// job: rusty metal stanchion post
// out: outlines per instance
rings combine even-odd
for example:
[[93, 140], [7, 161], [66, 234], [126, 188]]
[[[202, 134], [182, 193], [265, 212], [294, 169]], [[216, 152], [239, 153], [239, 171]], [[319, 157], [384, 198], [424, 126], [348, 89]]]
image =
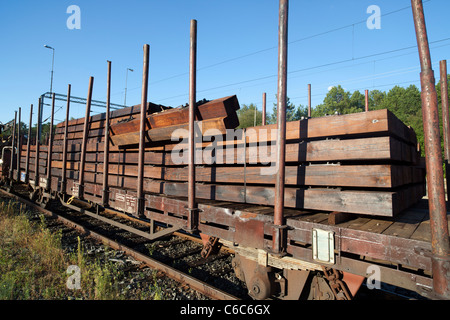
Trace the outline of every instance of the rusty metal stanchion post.
[[139, 148], [138, 171], [138, 177], [137, 200], [137, 216], [144, 216], [145, 200], [143, 189], [144, 173], [145, 145], [145, 133], [146, 125], [147, 103], [148, 86], [149, 68], [149, 52], [150, 48], [148, 44], [145, 44], [143, 48], [144, 53], [143, 56], [143, 66], [142, 85], [140, 117], [140, 133]]
[[64, 130], [63, 152], [62, 158], [63, 162], [62, 167], [61, 191], [62, 192], [64, 196], [67, 192], [66, 188], [67, 184], [67, 157], [68, 135], [68, 130], [69, 114], [70, 104], [71, 90], [71, 86], [69, 83], [68, 85], [67, 99], [66, 106], [66, 114]]
[[89, 131], [90, 115], [91, 102], [92, 98], [92, 94], [94, 79], [93, 77], [90, 77], [89, 84], [87, 101], [86, 106], [86, 112], [84, 120], [83, 134], [83, 138], [81, 148], [81, 154], [79, 174], [78, 195], [79, 198], [83, 198], [84, 192], [84, 181], [85, 163], [87, 143]]
[[443, 59], [440, 63], [440, 71], [441, 93], [441, 97], [443, 124], [444, 147], [445, 165], [446, 178], [447, 194], [447, 201], [450, 201], [450, 182], [449, 171], [450, 149], [450, 120], [449, 113], [448, 92], [447, 69], [447, 61]]
[[284, 206], [285, 184], [285, 159], [286, 137], [286, 113], [287, 91], [287, 63], [288, 29], [288, 0], [280, 0], [279, 5], [279, 40], [278, 45], [279, 49], [278, 62], [278, 81], [277, 104], [277, 127], [278, 131], [277, 140], [277, 170], [275, 190], [274, 217], [274, 225], [272, 249], [274, 253], [282, 253], [285, 249], [285, 234], [286, 226], [284, 220]]
[[266, 125], [266, 94], [264, 91], [263, 95], [262, 108], [262, 125]]
[[438, 105], [434, 74], [432, 68], [422, 0], [411, 0], [413, 14], [420, 59], [421, 69], [420, 75], [422, 94], [421, 92], [424, 133], [425, 141], [426, 165], [430, 218], [432, 254], [431, 254], [434, 293], [438, 296], [442, 296], [450, 298], [449, 275], [450, 271], [450, 249], [443, 176], [443, 166], [441, 152]]
[[190, 24], [190, 47], [189, 70], [189, 147], [188, 180], [188, 209], [187, 230], [192, 232], [198, 229], [198, 209], [196, 201], [195, 166], [195, 124], [196, 102], [196, 82], [197, 50], [197, 21], [193, 19]]
[[21, 109], [19, 106], [18, 114], [18, 118], [17, 137], [17, 180], [20, 181], [21, 179], [20, 167], [21, 157], [21, 152], [22, 148], [21, 143], [21, 132], [20, 128], [21, 118]]
[[15, 111], [15, 115], [14, 122], [12, 130], [12, 141], [11, 154], [10, 163], [9, 174], [10, 186], [12, 186], [13, 177], [14, 165], [14, 150], [16, 147], [15, 148], [16, 129], [17, 115], [17, 111]]
[[40, 97], [39, 99], [38, 106], [37, 120], [36, 139], [36, 146], [35, 151], [36, 149], [35, 156], [35, 171], [34, 187], [35, 189], [39, 187], [39, 162], [40, 144], [40, 140], [41, 120], [41, 105], [42, 101]]
[[49, 134], [48, 145], [47, 166], [47, 174], [45, 184], [45, 190], [49, 190], [51, 186], [51, 178], [52, 162], [53, 142], [53, 129], [54, 119], [55, 99], [55, 93], [53, 93], [52, 96], [51, 118], [51, 120]]
[[312, 107], [311, 100], [311, 84], [308, 84], [308, 118], [311, 118], [311, 111]]
[[102, 205], [107, 206], [109, 202], [109, 188], [108, 184], [109, 166], [109, 137], [110, 115], [110, 99], [111, 77], [111, 61], [107, 61], [107, 87], [106, 110], [105, 128], [104, 139], [104, 148], [103, 171], [103, 178], [102, 201]]
[[365, 90], [365, 112], [368, 112], [369, 110], [369, 91], [367, 90]]
[[30, 116], [28, 132], [27, 143], [26, 159], [25, 170], [25, 176], [24, 183], [28, 183], [29, 181], [29, 165], [30, 155], [31, 135], [32, 122], [33, 108], [33, 104], [31, 104], [30, 109]]

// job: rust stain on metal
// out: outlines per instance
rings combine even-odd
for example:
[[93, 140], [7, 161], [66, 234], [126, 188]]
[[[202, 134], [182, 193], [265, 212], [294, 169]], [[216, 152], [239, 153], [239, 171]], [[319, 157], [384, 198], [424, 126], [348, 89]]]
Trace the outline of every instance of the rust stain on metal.
[[257, 218], [258, 214], [253, 213], [245, 211], [234, 211], [236, 217], [237, 217], [241, 220], [247, 220]]
[[421, 0], [411, 0], [413, 14], [419, 53], [421, 68], [420, 79], [421, 77], [423, 122], [425, 141], [426, 165], [429, 200], [431, 234], [432, 254], [433, 283], [434, 291], [439, 295], [450, 295], [449, 279], [447, 275], [448, 266], [450, 262], [449, 254], [450, 252], [449, 237], [444, 188], [443, 169], [443, 164], [441, 154], [439, 119], [437, 96], [435, 85], [434, 73], [432, 69], [430, 52], [424, 15], [423, 4]]

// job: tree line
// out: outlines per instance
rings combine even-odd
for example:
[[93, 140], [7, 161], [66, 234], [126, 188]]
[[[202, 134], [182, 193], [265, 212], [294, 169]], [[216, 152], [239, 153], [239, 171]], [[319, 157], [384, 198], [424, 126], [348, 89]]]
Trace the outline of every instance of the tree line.
[[[422, 156], [424, 155], [424, 143], [423, 122], [421, 104], [421, 93], [418, 87], [414, 85], [406, 87], [395, 86], [387, 91], [373, 90], [369, 91], [369, 111], [383, 109], [388, 109], [407, 126], [411, 126], [414, 130], [421, 148]], [[336, 114], [347, 114], [365, 111], [365, 94], [358, 91], [351, 92], [346, 90], [339, 84], [329, 90], [322, 103], [312, 108], [311, 113], [311, 117], [319, 117]], [[240, 122], [240, 128], [244, 128], [262, 124], [262, 112], [258, 110], [255, 104], [242, 105], [240, 110], [238, 110], [238, 115]], [[302, 119], [307, 117], [307, 107], [300, 104], [296, 106], [287, 99], [286, 115], [287, 121], [293, 121]], [[443, 151], [442, 120], [441, 89], [440, 81], [436, 86], [438, 101], [440, 119], [441, 139], [441, 146]], [[267, 114], [266, 118], [268, 124], [272, 124], [276, 123], [277, 117], [277, 107], [274, 103], [272, 112]], [[450, 83], [450, 75], [447, 75], [447, 82]]]

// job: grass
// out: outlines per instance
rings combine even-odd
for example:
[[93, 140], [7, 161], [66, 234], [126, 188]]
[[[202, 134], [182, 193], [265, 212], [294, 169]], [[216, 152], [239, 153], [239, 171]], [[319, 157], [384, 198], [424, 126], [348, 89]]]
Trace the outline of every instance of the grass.
[[[79, 237], [77, 249], [69, 253], [64, 251], [61, 244], [62, 236], [61, 231], [52, 233], [46, 226], [45, 219], [42, 215], [39, 222], [32, 222], [30, 218], [32, 214], [25, 206], [15, 201], [0, 199], [0, 300], [34, 300], [41, 299], [48, 300], [71, 299], [106, 300], [112, 299], [116, 300], [125, 299], [119, 284], [124, 278], [124, 272], [114, 263], [105, 259], [88, 257], [84, 252], [82, 243]], [[132, 299], [162, 299], [162, 294], [154, 279], [153, 283], [146, 288], [141, 288]], [[78, 267], [78, 274], [66, 273], [70, 265]], [[77, 287], [74, 278], [80, 280]]]

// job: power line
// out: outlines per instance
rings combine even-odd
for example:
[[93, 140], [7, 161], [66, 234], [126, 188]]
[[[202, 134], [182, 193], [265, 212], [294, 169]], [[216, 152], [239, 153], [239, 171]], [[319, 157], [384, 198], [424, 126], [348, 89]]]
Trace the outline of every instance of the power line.
[[[202, 67], [197, 69], [197, 71], [208, 69], [213, 67], [231, 62], [252, 56], [278, 48], [277, 46], [273, 46], [267, 48], [248, 53], [243, 55], [232, 58], [227, 59], [213, 64]], [[296, 43], [335, 32], [352, 27], [353, 29], [355, 25], [366, 23], [367, 20], [362, 20], [357, 22], [325, 31], [305, 37], [287, 42], [290, 44]], [[188, 71], [183, 73], [181, 73], [149, 83], [150, 85], [159, 83], [179, 77], [183, 76], [188, 75]], [[381, 17], [385, 17], [394, 14], [411, 8], [411, 6], [407, 6], [396, 10], [381, 14]], [[128, 89], [129, 91], [138, 89], [141, 87], [136, 87], [134, 88]], [[424, 4], [433, 0], [427, 0], [423, 2]]]
[[[306, 68], [298, 69], [293, 71], [289, 71], [288, 74], [292, 74], [311, 70], [318, 69], [335, 65], [361, 60], [369, 58], [388, 54], [402, 51], [417, 48], [417, 45], [386, 51], [354, 58], [346, 59], [338, 61], [328, 63], [314, 66]], [[198, 92], [204, 92], [228, 87], [242, 84], [273, 78], [278, 76], [276, 75], [272, 75], [255, 78], [233, 83], [219, 86], [201, 90], [196, 91]], [[189, 95], [186, 93], [157, 100], [157, 102], [168, 100]], [[430, 42], [428, 43], [433, 44], [438, 43], [450, 40], [450, 38], [442, 39]]]

